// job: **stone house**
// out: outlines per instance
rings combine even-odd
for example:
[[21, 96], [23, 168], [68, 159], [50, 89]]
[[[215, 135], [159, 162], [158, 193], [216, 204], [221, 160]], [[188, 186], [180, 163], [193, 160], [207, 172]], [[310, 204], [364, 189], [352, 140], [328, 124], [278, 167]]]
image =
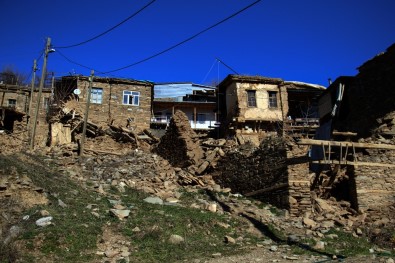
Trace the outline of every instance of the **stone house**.
[[[29, 129], [28, 124], [29, 120], [34, 116], [37, 103], [38, 89], [36, 88], [32, 92], [31, 87], [4, 84], [0, 84], [0, 130], [3, 130], [7, 132], [14, 132], [21, 133], [25, 132]], [[40, 109], [38, 113], [37, 124], [37, 137], [36, 142], [41, 145], [45, 145], [46, 141], [46, 135], [48, 130], [47, 115], [48, 108], [52, 92], [51, 89], [43, 88], [42, 93]], [[27, 133], [23, 134], [26, 138]]]
[[217, 121], [216, 109], [217, 105], [217, 100], [216, 91], [214, 87], [195, 84], [193, 83], [167, 83], [165, 84], [156, 84], [154, 88], [155, 92], [153, 104], [153, 116], [151, 120], [151, 127], [156, 128], [165, 128], [169, 123], [176, 110], [182, 110], [187, 116], [192, 129], [197, 130], [206, 130], [213, 129]]
[[[101, 77], [94, 77], [93, 79], [90, 97], [89, 120], [99, 126], [104, 127], [110, 125], [126, 127], [137, 132], [141, 131], [150, 127], [151, 110], [153, 98], [153, 83], [145, 81], [141, 81], [128, 79]], [[84, 114], [87, 102], [89, 86], [89, 76], [64, 76], [58, 83], [55, 89], [55, 103], [58, 104], [66, 103], [66, 107], [69, 105], [74, 105], [74, 109], [80, 114]], [[75, 103], [70, 103], [71, 100]]]
[[[336, 177], [329, 194], [337, 199], [350, 201], [353, 209], [357, 211], [364, 211], [368, 213], [367, 221], [376, 221], [385, 218], [393, 218], [395, 211], [395, 102], [395, 43], [384, 52], [367, 61], [358, 68], [359, 73], [355, 76], [342, 76], [335, 80], [328, 88], [319, 100], [320, 122], [328, 125], [327, 132], [322, 132], [327, 138], [316, 138], [321, 140], [340, 141], [344, 146], [332, 147], [333, 154], [332, 158], [336, 159], [335, 163], [340, 163], [340, 172]], [[345, 144], [347, 140], [355, 152], [352, 156], [345, 156]], [[325, 169], [333, 169], [333, 164]], [[348, 159], [347, 163], [338, 161]]]
[[241, 135], [252, 142], [258, 143], [264, 137], [271, 134], [282, 134], [284, 126], [284, 122], [291, 119], [296, 120], [303, 119], [307, 120], [316, 117], [316, 103], [315, 99], [322, 93], [324, 87], [317, 85], [299, 82], [284, 81], [278, 78], [271, 78], [259, 76], [228, 75], [219, 85], [219, 113], [222, 131], [225, 134]]

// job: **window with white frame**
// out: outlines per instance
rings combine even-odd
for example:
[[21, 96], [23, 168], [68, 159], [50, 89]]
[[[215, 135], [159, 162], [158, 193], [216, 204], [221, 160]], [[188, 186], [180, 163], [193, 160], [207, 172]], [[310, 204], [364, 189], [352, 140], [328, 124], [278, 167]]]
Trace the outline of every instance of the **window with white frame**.
[[96, 104], [102, 104], [103, 94], [103, 90], [102, 88], [92, 87], [91, 91], [91, 95], [90, 102]]
[[128, 105], [139, 106], [139, 102], [140, 92], [132, 91], [123, 91], [123, 103], [124, 105]]
[[277, 92], [275, 91], [268, 91], [269, 101], [269, 108], [276, 108], [278, 107], [277, 100]]
[[16, 99], [8, 99], [8, 107], [10, 107], [15, 108], [16, 106]]

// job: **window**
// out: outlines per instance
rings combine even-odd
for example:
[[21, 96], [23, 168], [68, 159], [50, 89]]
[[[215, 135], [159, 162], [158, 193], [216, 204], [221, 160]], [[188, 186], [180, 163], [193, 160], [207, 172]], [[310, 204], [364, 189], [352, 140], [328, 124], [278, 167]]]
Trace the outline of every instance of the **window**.
[[277, 92], [273, 91], [269, 91], [268, 93], [269, 97], [269, 108], [276, 108], [278, 107], [277, 102]]
[[130, 91], [123, 91], [123, 103], [124, 105], [128, 105], [139, 106], [139, 102], [140, 92]]
[[16, 106], [16, 99], [8, 99], [8, 107], [12, 107], [15, 108]]
[[45, 97], [43, 103], [44, 109], [48, 109], [49, 107], [50, 102], [50, 98], [46, 97], [46, 99]]
[[201, 124], [204, 124], [206, 120], [206, 114], [204, 114], [198, 113], [197, 116], [197, 122]]
[[91, 90], [91, 95], [90, 102], [96, 104], [102, 104], [103, 90], [102, 88], [93, 87]]
[[248, 107], [256, 107], [256, 91], [254, 90], [247, 90], [247, 103]]

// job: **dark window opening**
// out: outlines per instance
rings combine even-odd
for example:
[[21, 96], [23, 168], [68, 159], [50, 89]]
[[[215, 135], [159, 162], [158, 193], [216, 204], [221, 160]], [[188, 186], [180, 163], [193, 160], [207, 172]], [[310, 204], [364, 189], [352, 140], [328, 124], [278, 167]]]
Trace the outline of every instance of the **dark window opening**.
[[277, 92], [273, 91], [269, 91], [268, 93], [269, 97], [269, 108], [276, 108], [278, 107], [277, 100]]
[[258, 106], [256, 104], [256, 91], [254, 90], [248, 90], [247, 93], [247, 103], [248, 107], [254, 107]]

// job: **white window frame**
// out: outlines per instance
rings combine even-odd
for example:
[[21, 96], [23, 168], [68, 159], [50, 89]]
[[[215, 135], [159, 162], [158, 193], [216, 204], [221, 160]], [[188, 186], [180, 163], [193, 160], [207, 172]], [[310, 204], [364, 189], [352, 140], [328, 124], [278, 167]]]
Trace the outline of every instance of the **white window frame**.
[[139, 106], [140, 98], [140, 92], [134, 91], [123, 91], [122, 104], [125, 105], [135, 106]]
[[91, 93], [90, 102], [94, 104], [102, 104], [103, 100], [103, 88], [97, 87], [92, 87], [91, 89]]
[[[8, 99], [8, 107], [16, 107], [17, 103], [17, 100], [15, 99]], [[14, 103], [9, 103], [12, 101]]]

